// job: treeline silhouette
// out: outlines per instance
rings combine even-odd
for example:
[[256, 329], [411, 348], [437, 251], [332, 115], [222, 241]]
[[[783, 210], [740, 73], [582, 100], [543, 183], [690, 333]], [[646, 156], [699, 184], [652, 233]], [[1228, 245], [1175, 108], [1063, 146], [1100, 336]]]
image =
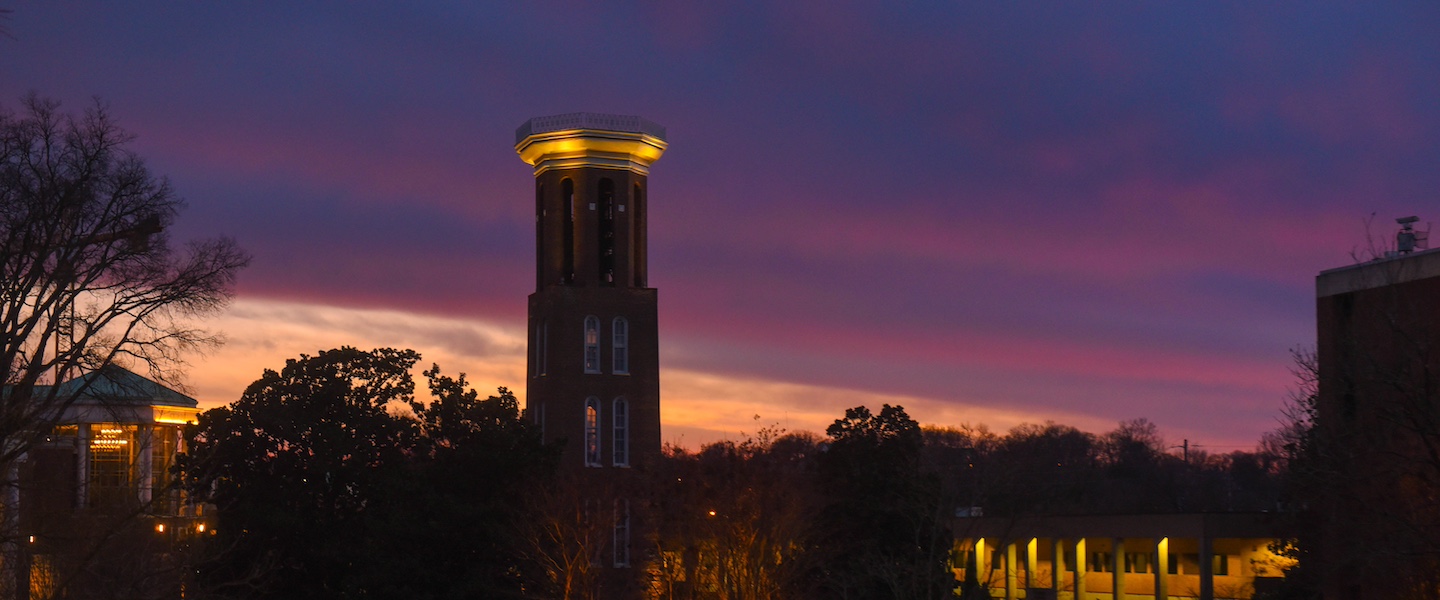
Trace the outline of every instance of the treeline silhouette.
[[[198, 542], [184, 587], [189, 598], [605, 598], [617, 539], [612, 509], [594, 480], [558, 464], [560, 448], [544, 444], [507, 389], [483, 399], [464, 380], [426, 370], [430, 399], [417, 399], [410, 371], [420, 357], [412, 351], [341, 348], [289, 361], [281, 371], [267, 371], [234, 404], [205, 412], [188, 433], [189, 449], [178, 461], [186, 493], [215, 510], [216, 530]], [[1099, 436], [1059, 424], [1023, 425], [1001, 435], [979, 426], [921, 428], [901, 407], [884, 405], [879, 411], [851, 407], [821, 435], [765, 427], [742, 441], [721, 441], [693, 450], [668, 446], [659, 461], [630, 468], [633, 520], [627, 523], [630, 588], [651, 597], [695, 599], [830, 598], [953, 598], [951, 524], [958, 511], [994, 515], [1272, 510], [1280, 498], [1283, 453], [1276, 444], [1251, 452], [1176, 454], [1146, 420], [1129, 421]]]

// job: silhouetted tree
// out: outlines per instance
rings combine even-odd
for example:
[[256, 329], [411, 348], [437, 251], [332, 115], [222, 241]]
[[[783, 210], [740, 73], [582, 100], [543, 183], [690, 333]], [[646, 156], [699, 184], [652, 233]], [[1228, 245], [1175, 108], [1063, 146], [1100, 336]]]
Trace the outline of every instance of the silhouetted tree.
[[997, 516], [1074, 513], [1089, 504], [1099, 475], [1100, 446], [1094, 436], [1068, 426], [1048, 422], [1043, 425], [1023, 424], [1012, 429], [1000, 442], [990, 458], [992, 465], [990, 470], [998, 481], [994, 482], [986, 503], [990, 508], [986, 515]]
[[288, 361], [282, 371], [267, 371], [234, 404], [205, 412], [190, 433], [191, 450], [179, 459], [185, 485], [195, 500], [216, 504], [218, 523], [191, 594], [202, 597], [415, 598], [526, 597], [540, 576], [524, 557], [520, 521], [530, 498], [553, 474], [554, 454], [520, 416], [515, 398], [502, 388], [499, 396], [481, 400], [462, 378], [450, 379], [434, 368], [426, 372], [434, 400], [428, 404], [415, 400], [410, 370], [419, 357], [414, 351], [340, 349]]
[[[173, 222], [183, 204], [166, 180], [151, 173], [141, 159], [126, 147], [134, 137], [119, 127], [99, 101], [81, 116], [61, 113], [58, 102], [32, 95], [24, 99], [19, 114], [0, 108], [0, 368], [4, 369], [3, 391], [0, 395], [0, 555], [0, 596], [13, 594], [12, 584], [27, 575], [11, 569], [19, 563], [17, 541], [17, 475], [21, 459], [51, 431], [66, 409], [88, 392], [92, 378], [82, 377], [118, 362], [144, 366], [151, 378], [175, 383], [186, 351], [215, 343], [215, 338], [195, 325], [200, 317], [214, 313], [228, 302], [236, 273], [248, 263], [248, 256], [227, 238], [194, 242], [181, 252], [171, 247], [164, 230]], [[90, 566], [77, 564], [56, 577], [66, 581]], [[80, 385], [56, 386], [51, 383], [77, 380]], [[112, 533], [97, 526], [96, 538]]]
[[0, 468], [14, 463], [84, 390], [43, 384], [69, 380], [121, 359], [145, 365], [153, 379], [174, 382], [185, 351], [213, 343], [216, 339], [194, 325], [193, 317], [214, 313], [229, 300], [236, 273], [249, 259], [231, 240], [221, 238], [193, 243], [182, 253], [171, 248], [165, 232], [183, 205], [167, 181], [150, 173], [140, 158], [125, 147], [134, 137], [116, 124], [104, 105], [98, 104], [79, 117], [59, 112], [59, 103], [32, 95], [23, 101], [24, 114], [0, 112], [0, 365], [5, 369], [4, 394], [0, 396]]
[[697, 454], [670, 447], [656, 480], [655, 496], [662, 522], [656, 541], [659, 558], [659, 597], [669, 599], [714, 598], [718, 600], [761, 600], [791, 597], [801, 582], [804, 536], [816, 523], [811, 520], [822, 501], [815, 486], [814, 462], [819, 452], [818, 439], [810, 434], [783, 434], [767, 429], [741, 443], [719, 442], [704, 446]]
[[831, 446], [819, 459], [820, 490], [829, 501], [820, 514], [820, 524], [806, 546], [811, 553], [812, 596], [832, 598], [941, 598], [950, 596], [957, 584], [947, 564], [952, 538], [946, 525], [948, 508], [941, 503], [939, 478], [923, 471], [921, 461], [924, 439], [918, 424], [899, 406], [884, 405], [878, 414], [873, 414], [864, 406], [853, 408], [827, 428]]

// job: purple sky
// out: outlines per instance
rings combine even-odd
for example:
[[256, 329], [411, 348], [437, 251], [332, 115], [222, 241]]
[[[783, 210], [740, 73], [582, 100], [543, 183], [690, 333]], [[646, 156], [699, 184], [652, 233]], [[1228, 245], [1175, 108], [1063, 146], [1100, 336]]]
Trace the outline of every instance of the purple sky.
[[[1252, 443], [1275, 424], [1291, 378], [1288, 348], [1314, 343], [1313, 277], [1366, 245], [1366, 218], [1377, 238], [1390, 236], [1395, 216], [1440, 220], [1435, 191], [1440, 189], [1440, 5], [1425, 3], [900, 3], [521, 3], [427, 2], [396, 9], [373, 3], [270, 3], [231, 8], [204, 3], [15, 2], [0, 44], [0, 103], [12, 110], [31, 89], [79, 110], [96, 94], [138, 139], [133, 146], [191, 202], [175, 236], [233, 235], [256, 256], [242, 279], [238, 306], [264, 322], [345, 332], [357, 314], [445, 320], [400, 326], [364, 339], [413, 341], [424, 354], [458, 357], [478, 387], [524, 387], [514, 339], [533, 285], [531, 171], [513, 153], [513, 129], [530, 117], [582, 110], [642, 115], [668, 127], [671, 149], [652, 171], [651, 284], [660, 288], [664, 377], [689, 383], [666, 388], [667, 428], [704, 411], [767, 412], [765, 422], [793, 412], [837, 416], [857, 399], [906, 398], [922, 422], [984, 421], [1003, 430], [1019, 419], [1052, 419], [1099, 431], [1134, 416], [1219, 450]], [[200, 360], [191, 376], [206, 403], [229, 402], [259, 370], [208, 385], [227, 366]], [[294, 351], [241, 326], [229, 333], [263, 365], [280, 366]], [[751, 397], [748, 405], [702, 400], [701, 378], [715, 398]], [[482, 379], [485, 363], [513, 365]]]

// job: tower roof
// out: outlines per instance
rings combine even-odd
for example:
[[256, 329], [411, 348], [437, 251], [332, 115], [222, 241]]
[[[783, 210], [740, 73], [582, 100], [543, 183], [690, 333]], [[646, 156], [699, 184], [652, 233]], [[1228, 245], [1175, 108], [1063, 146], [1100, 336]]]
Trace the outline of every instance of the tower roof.
[[82, 403], [99, 401], [112, 403], [157, 405], [193, 408], [199, 405], [194, 398], [176, 391], [115, 364], [109, 364], [98, 370], [58, 384], [61, 394], [78, 394], [78, 401]]
[[537, 176], [550, 169], [589, 168], [628, 170], [641, 175], [648, 175], [649, 166], [663, 154], [667, 147], [665, 128], [641, 117], [592, 113], [570, 113], [560, 115], [532, 118], [516, 130], [516, 151], [525, 162], [533, 166]]
[[587, 129], [591, 130], [646, 134], [665, 142], [666, 131], [665, 127], [641, 117], [598, 113], [577, 112], [550, 116], [532, 118], [517, 128], [515, 143], [518, 146], [532, 135], [562, 131]]

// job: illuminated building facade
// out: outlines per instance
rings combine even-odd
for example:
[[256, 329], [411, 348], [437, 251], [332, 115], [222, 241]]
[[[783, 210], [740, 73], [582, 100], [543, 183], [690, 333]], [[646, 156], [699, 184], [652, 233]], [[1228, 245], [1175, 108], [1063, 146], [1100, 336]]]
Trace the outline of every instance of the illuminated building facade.
[[1278, 586], [1290, 559], [1273, 554], [1271, 545], [1278, 539], [1275, 513], [1194, 513], [1182, 514], [958, 518], [952, 522], [956, 534], [955, 571], [957, 580], [988, 589], [990, 597], [1090, 600], [1111, 599], [1153, 600], [1179, 598], [1207, 600], [1246, 599]]
[[529, 344], [526, 412], [541, 428], [546, 442], [565, 441], [562, 461], [566, 469], [614, 470], [642, 465], [658, 455], [661, 450], [657, 316], [657, 291], [647, 285], [647, 222], [649, 166], [667, 149], [664, 128], [638, 117], [580, 113], [530, 119], [516, 131], [516, 149], [523, 161], [535, 167], [536, 291], [529, 296]]
[[1321, 272], [1316, 279], [1318, 390], [1314, 423], [1317, 482], [1308, 502], [1311, 527], [1302, 532], [1311, 550], [1302, 560], [1312, 566], [1326, 599], [1433, 598], [1440, 594], [1440, 469], [1436, 452], [1440, 445], [1440, 250], [1417, 251], [1412, 218], [1398, 220], [1404, 227], [1397, 236], [1397, 250], [1376, 260]]
[[100, 370], [60, 384], [59, 396], [76, 398], [57, 420], [57, 426], [21, 461], [17, 485], [6, 504], [19, 507], [17, 525], [25, 568], [18, 569], [17, 598], [51, 598], [61, 577], [70, 597], [85, 597], [88, 589], [103, 589], [123, 580], [153, 578], [153, 573], [169, 568], [167, 557], [178, 541], [189, 535], [206, 533], [207, 519], [199, 507], [187, 505], [174, 485], [172, 470], [177, 452], [183, 451], [183, 426], [195, 420], [199, 412], [194, 399], [113, 364]]

